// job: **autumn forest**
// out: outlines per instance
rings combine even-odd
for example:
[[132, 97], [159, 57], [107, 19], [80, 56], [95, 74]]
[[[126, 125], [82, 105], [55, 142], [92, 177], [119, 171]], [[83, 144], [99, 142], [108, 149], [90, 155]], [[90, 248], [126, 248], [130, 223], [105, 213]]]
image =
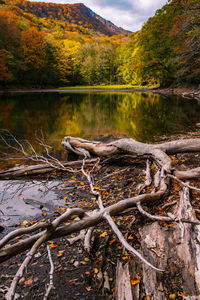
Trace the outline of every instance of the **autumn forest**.
[[19, 87], [52, 87], [81, 85], [126, 84], [162, 86], [196, 84], [200, 82], [200, 7], [199, 0], [171, 0], [161, 9], [157, 10], [156, 14], [145, 23], [140, 31], [134, 33], [130, 33], [120, 28], [96, 15], [89, 9], [82, 4], [66, 5], [39, 2], [35, 3], [21, 0], [0, 0], [0, 88]]

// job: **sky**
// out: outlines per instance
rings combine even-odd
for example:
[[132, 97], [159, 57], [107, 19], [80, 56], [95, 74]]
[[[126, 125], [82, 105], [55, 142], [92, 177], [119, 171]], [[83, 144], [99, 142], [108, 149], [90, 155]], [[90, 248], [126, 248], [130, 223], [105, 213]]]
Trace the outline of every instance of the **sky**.
[[167, 0], [33, 0], [36, 2], [51, 2], [63, 4], [69, 4], [80, 3], [80, 2], [84, 4], [91, 9], [96, 13], [102, 17], [112, 22], [116, 25], [123, 28], [134, 32], [142, 28], [143, 23], [147, 21], [149, 17], [153, 16], [157, 9], [161, 8], [163, 5], [167, 3]]

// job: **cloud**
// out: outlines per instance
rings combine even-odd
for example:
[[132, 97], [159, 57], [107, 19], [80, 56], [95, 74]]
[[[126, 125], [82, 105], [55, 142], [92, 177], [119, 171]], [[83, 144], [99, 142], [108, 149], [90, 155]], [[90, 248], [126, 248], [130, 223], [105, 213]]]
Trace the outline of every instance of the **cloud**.
[[156, 10], [160, 8], [165, 4], [166, 4], [167, 0], [33, 0], [38, 1], [49, 2], [75, 4], [73, 3], [81, 2], [83, 3], [95, 12], [104, 18], [111, 21], [116, 25], [128, 30], [135, 31], [141, 29], [143, 23], [147, 21], [149, 17], [153, 16]]

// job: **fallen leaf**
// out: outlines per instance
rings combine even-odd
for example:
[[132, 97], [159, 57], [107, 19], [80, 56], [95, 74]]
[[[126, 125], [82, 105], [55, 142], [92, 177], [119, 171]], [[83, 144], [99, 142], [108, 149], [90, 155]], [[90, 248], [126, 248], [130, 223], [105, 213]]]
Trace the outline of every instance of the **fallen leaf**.
[[128, 260], [128, 257], [125, 256], [121, 258], [124, 260]]
[[100, 237], [104, 237], [108, 235], [108, 233], [106, 231], [100, 235]]
[[86, 261], [86, 262], [90, 261], [90, 259], [86, 257], [85, 256], [84, 261]]
[[25, 220], [24, 220], [22, 224], [22, 225], [27, 227], [30, 223], [29, 221]]
[[171, 299], [175, 299], [176, 297], [176, 295], [174, 294], [170, 294], [169, 297]]
[[95, 190], [100, 190], [100, 189], [96, 184], [94, 187]]
[[43, 212], [42, 215], [45, 216], [48, 214], [45, 212]]
[[64, 250], [60, 251], [59, 251], [57, 255], [57, 257], [59, 257], [63, 256]]
[[140, 279], [132, 279], [130, 280], [131, 284], [132, 285], [136, 285], [140, 283]]
[[68, 209], [65, 207], [59, 207], [60, 210], [64, 212]]
[[23, 283], [25, 281], [25, 277], [22, 277], [19, 281], [19, 283]]
[[100, 271], [96, 268], [94, 270], [95, 275], [96, 274]]
[[87, 265], [88, 263], [84, 261], [80, 261], [80, 264]]
[[49, 246], [52, 248], [55, 248], [59, 246], [53, 243], [52, 242]]
[[177, 295], [180, 297], [187, 297], [188, 295], [188, 294], [184, 292], [180, 294]]
[[116, 238], [112, 240], [109, 242], [109, 245], [111, 245], [118, 240]]
[[88, 277], [90, 274], [90, 272], [85, 272], [85, 273]]
[[24, 285], [30, 285], [34, 282], [32, 281], [34, 280], [30, 279], [26, 281], [25, 280]]
[[90, 287], [86, 287], [86, 289], [88, 292], [91, 291], [92, 288]]

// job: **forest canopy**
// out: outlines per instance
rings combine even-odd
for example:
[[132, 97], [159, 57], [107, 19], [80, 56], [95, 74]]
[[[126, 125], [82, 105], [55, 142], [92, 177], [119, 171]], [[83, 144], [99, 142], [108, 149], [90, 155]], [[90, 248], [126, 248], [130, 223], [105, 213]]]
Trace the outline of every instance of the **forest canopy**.
[[117, 34], [110, 36], [106, 31], [102, 33], [99, 23], [92, 24], [89, 19], [80, 20], [80, 12], [78, 8], [68, 9], [66, 5], [47, 3], [31, 3], [27, 1], [0, 0], [0, 87], [45, 87], [84, 84], [92, 85], [105, 84], [133, 84], [163, 86], [189, 84], [198, 84], [200, 79], [200, 8], [198, 0], [172, 0], [161, 9], [157, 10], [156, 14], [145, 23], [139, 32], [127, 34]]

